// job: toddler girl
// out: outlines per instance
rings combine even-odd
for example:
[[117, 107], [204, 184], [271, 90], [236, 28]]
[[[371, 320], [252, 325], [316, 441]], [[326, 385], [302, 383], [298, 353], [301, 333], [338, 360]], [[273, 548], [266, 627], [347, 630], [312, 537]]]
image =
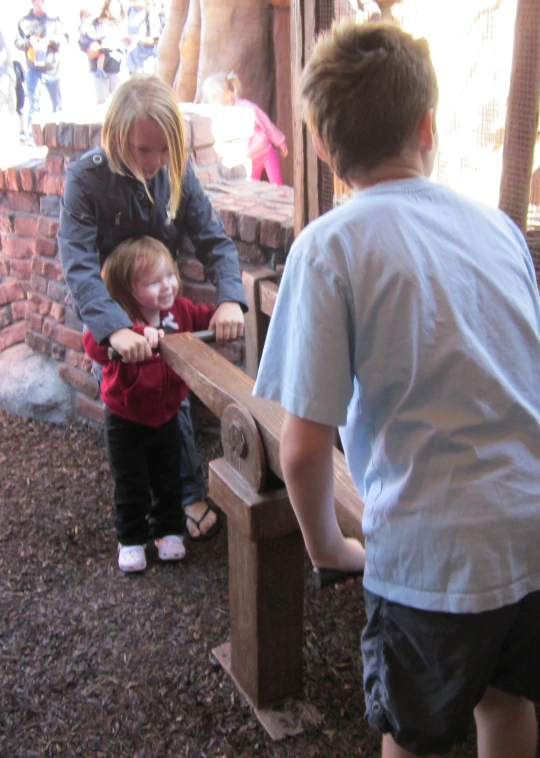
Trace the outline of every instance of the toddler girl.
[[241, 98], [241, 83], [235, 72], [227, 74], [221, 73], [212, 75], [206, 79], [203, 85], [203, 98], [208, 102], [214, 104], [249, 108], [253, 109], [255, 120], [254, 132], [248, 142], [248, 156], [252, 163], [251, 179], [259, 180], [264, 169], [270, 183], [283, 185], [279, 159], [275, 148], [279, 148], [283, 157], [287, 156], [288, 152], [285, 136], [275, 125], [268, 116], [260, 107], [248, 100]]
[[178, 417], [179, 404], [188, 396], [189, 388], [158, 354], [151, 353], [166, 332], [207, 330], [216, 307], [195, 304], [183, 297], [177, 297], [181, 285], [178, 270], [167, 248], [160, 242], [148, 236], [137, 240], [129, 239], [119, 244], [104, 263], [102, 275], [110, 295], [132, 319], [134, 331], [146, 338], [147, 345], [131, 354], [129, 362], [108, 359], [108, 340], [100, 345], [88, 330], [83, 336], [84, 349], [91, 359], [103, 365], [101, 393], [105, 408], [106, 441], [110, 467], [114, 481], [115, 521], [119, 547], [118, 565], [122, 571], [143, 571], [146, 567], [145, 544], [151, 536], [155, 541], [160, 560], [179, 561], [186, 555], [182, 538], [185, 527], [180, 470], [182, 440]]

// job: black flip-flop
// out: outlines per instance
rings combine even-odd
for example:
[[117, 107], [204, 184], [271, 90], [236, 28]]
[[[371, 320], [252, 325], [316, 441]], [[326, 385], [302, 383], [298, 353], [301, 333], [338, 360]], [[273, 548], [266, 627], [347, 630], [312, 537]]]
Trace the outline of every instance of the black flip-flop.
[[354, 571], [326, 568], [313, 568], [313, 583], [316, 590], [320, 591], [336, 585], [345, 583], [348, 579], [353, 578], [355, 579], [363, 575], [363, 570], [352, 570]]
[[[202, 516], [198, 520], [186, 513], [185, 515], [186, 519], [192, 521], [197, 527], [199, 531], [199, 536], [192, 536], [186, 525], [184, 536], [185, 538], [195, 542], [200, 541], [206, 541], [211, 539], [221, 531], [223, 525], [220, 512], [211, 506], [207, 504], [207, 507]], [[215, 513], [217, 519], [215, 523], [206, 533], [202, 533], [201, 528], [201, 524], [210, 511], [211, 512]]]

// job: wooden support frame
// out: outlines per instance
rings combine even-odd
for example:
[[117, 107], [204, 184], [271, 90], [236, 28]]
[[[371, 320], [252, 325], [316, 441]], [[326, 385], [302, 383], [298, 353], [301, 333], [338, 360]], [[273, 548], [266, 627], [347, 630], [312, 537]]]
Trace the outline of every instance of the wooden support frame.
[[[210, 495], [228, 516], [231, 641], [214, 650], [215, 656], [232, 677], [253, 707], [258, 718], [274, 740], [302, 731], [302, 712], [273, 711], [270, 707], [298, 694], [301, 688], [303, 625], [303, 572], [304, 552], [302, 536], [282, 483], [283, 477], [279, 460], [279, 439], [284, 412], [280, 405], [251, 395], [255, 381], [191, 333], [167, 335], [160, 343], [160, 350], [164, 359], [187, 383], [204, 404], [221, 420], [224, 457], [210, 464]], [[334, 493], [338, 520], [344, 534], [362, 539], [361, 528], [363, 505], [353, 484], [342, 453], [334, 449]]]

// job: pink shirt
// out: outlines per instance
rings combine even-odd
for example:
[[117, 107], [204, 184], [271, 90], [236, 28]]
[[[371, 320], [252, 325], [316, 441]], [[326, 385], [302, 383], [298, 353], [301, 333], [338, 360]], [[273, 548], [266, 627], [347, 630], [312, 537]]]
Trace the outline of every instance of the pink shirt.
[[267, 115], [260, 107], [248, 100], [237, 98], [234, 105], [238, 107], [250, 108], [254, 111], [255, 123], [254, 134], [248, 139], [248, 154], [250, 159], [257, 159], [268, 153], [273, 146], [282, 149], [286, 144], [286, 140], [285, 136], [276, 126]]

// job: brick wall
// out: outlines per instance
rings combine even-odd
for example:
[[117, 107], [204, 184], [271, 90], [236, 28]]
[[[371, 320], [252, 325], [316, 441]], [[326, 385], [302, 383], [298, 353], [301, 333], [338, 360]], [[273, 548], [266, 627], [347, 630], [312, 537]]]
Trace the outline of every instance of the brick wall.
[[[45, 159], [32, 160], [0, 171], [0, 352], [17, 343], [26, 342], [34, 350], [51, 356], [59, 362], [59, 374], [72, 388], [73, 414], [100, 423], [104, 418], [96, 382], [90, 372], [90, 364], [82, 349], [82, 325], [77, 317], [62, 273], [57, 244], [60, 203], [67, 165], [85, 151], [100, 144], [101, 127], [99, 123], [61, 123], [34, 124], [34, 137], [37, 145], [46, 145], [48, 149]], [[183, 109], [187, 127], [189, 145], [199, 178], [212, 203], [237, 247], [241, 268], [263, 265], [276, 266], [284, 261], [293, 239], [293, 189], [235, 177], [244, 172], [223, 164], [223, 143], [215, 144], [213, 123], [222, 116], [222, 108], [186, 105]], [[214, 288], [205, 278], [202, 266], [191, 251], [181, 251], [179, 261], [186, 296], [198, 302], [214, 302]], [[238, 362], [243, 361], [243, 346], [234, 344], [225, 350], [226, 357]], [[225, 141], [239, 139], [244, 125], [228, 124]]]

